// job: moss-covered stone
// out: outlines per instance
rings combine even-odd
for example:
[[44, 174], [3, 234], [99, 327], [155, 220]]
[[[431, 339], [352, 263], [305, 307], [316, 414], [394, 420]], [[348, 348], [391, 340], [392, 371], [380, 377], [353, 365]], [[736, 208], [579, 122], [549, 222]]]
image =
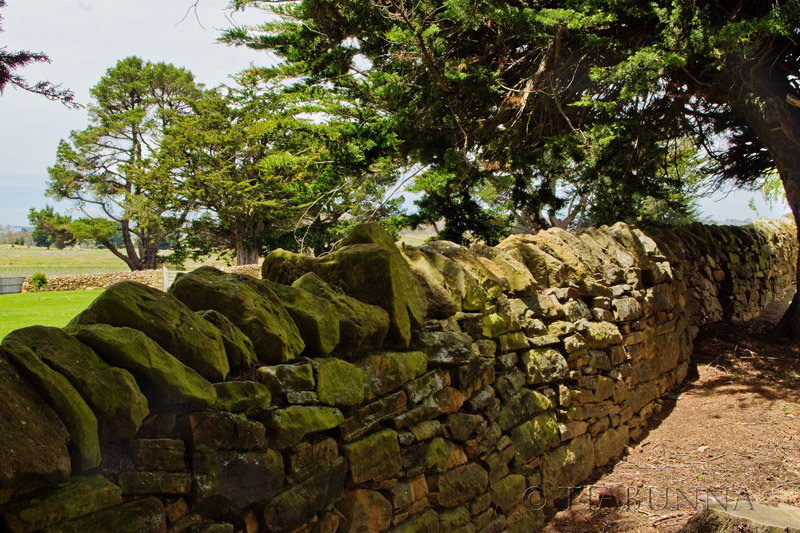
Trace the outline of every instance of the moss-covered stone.
[[542, 462], [542, 480], [545, 500], [551, 503], [568, 495], [567, 487], [574, 487], [580, 485], [592, 472], [595, 464], [593, 447], [591, 438], [587, 433], [577, 438], [545, 455]]
[[437, 491], [431, 495], [438, 505], [444, 507], [456, 507], [464, 504], [487, 491], [489, 479], [486, 470], [476, 463], [469, 463], [448, 471], [440, 476], [438, 483]]
[[252, 342], [233, 322], [220, 312], [213, 309], [197, 311], [197, 314], [217, 327], [220, 331], [231, 371], [241, 371], [249, 368], [259, 360]]
[[215, 383], [213, 386], [216, 391], [217, 399], [215, 404], [215, 408], [221, 410], [231, 412], [244, 412], [256, 409], [265, 409], [270, 406], [271, 398], [271, 394], [268, 387], [260, 383], [249, 381], [228, 381], [230, 382]]
[[552, 408], [553, 404], [551, 400], [539, 392], [528, 389], [522, 389], [521, 393], [512, 395], [509, 399], [503, 402], [501, 410], [495, 421], [502, 431], [506, 431], [526, 420], [548, 409]]
[[281, 449], [295, 445], [301, 441], [306, 434], [323, 431], [337, 427], [344, 422], [344, 417], [339, 409], [319, 406], [303, 406], [298, 405], [285, 408], [268, 411], [262, 419], [268, 430], [272, 448]]
[[190, 414], [182, 422], [182, 428], [186, 437], [186, 441], [194, 452], [205, 453], [214, 452], [218, 450], [261, 450], [267, 448], [267, 444], [264, 425], [248, 419], [244, 416], [224, 412], [204, 411]]
[[199, 407], [206, 407], [212, 404], [216, 397], [213, 386], [197, 372], [179, 361], [141, 331], [126, 327], [120, 328], [102, 324], [83, 326], [72, 326], [71, 331], [75, 337], [95, 351], [105, 362], [129, 371], [135, 378], [141, 389], [146, 395], [151, 406], [160, 407], [187, 404]]
[[370, 481], [381, 481], [397, 474], [402, 469], [402, 464], [397, 433], [391, 430], [384, 430], [342, 446], [343, 452], [348, 461], [350, 474], [353, 483], [358, 484]]
[[185, 445], [183, 441], [178, 439], [155, 438], [153, 439], [133, 439], [127, 443], [128, 452], [138, 470], [147, 471], [154, 471], [158, 470], [170, 472], [182, 471], [186, 468], [185, 459]]
[[339, 342], [334, 351], [337, 356], [344, 359], [352, 359], [367, 350], [377, 349], [381, 347], [389, 328], [389, 314], [383, 308], [365, 303], [333, 289], [315, 273], [310, 272], [303, 275], [293, 282], [292, 286], [310, 293], [331, 303], [335, 310], [339, 323]]
[[0, 348], [0, 353], [11, 361], [17, 369], [36, 389], [49, 405], [58, 415], [70, 434], [69, 448], [73, 473], [81, 473], [96, 467], [100, 464], [101, 456], [99, 444], [97, 419], [89, 407], [77, 391], [64, 376], [53, 370], [34, 354], [28, 347], [11, 340], [6, 340]]
[[107, 324], [118, 327], [128, 327], [142, 331], [172, 355], [207, 379], [217, 381], [223, 380], [229, 371], [229, 366], [220, 332], [214, 325], [194, 313], [185, 305], [169, 294], [136, 282], [124, 281], [111, 286], [95, 299], [89, 307], [71, 321], [69, 325]]
[[483, 329], [482, 332], [483, 336], [492, 339], [498, 338], [502, 334], [508, 333], [511, 325], [511, 316], [504, 312], [496, 312], [484, 316], [482, 322]]
[[364, 302], [379, 306], [389, 313], [390, 324], [387, 340], [391, 345], [403, 348], [408, 347], [412, 329], [420, 327], [425, 317], [427, 304], [407, 263], [389, 235], [376, 223], [358, 225], [342, 241], [334, 252], [324, 257], [314, 259], [296, 254], [269, 254], [262, 266], [262, 278], [287, 284], [295, 282], [298, 273], [314, 272], [329, 284], [341, 287], [346, 294]]
[[307, 478], [287, 489], [271, 499], [265, 506], [263, 512], [264, 522], [268, 531], [273, 532], [287, 532], [292, 531], [304, 523], [325, 507], [340, 499], [344, 489], [346, 464], [342, 458], [338, 458], [331, 463], [319, 469]]
[[370, 355], [356, 363], [366, 377], [366, 399], [370, 399], [397, 389], [424, 373], [427, 366], [427, 356], [422, 352], [384, 352], [377, 354]]
[[275, 293], [297, 326], [306, 345], [304, 353], [309, 356], [325, 356], [331, 353], [339, 343], [340, 337], [340, 330], [338, 314], [332, 303], [326, 299], [296, 287], [271, 282], [266, 280], [262, 281]]
[[193, 495], [196, 510], [205, 516], [220, 519], [236, 517], [242, 515], [242, 511], [255, 504], [266, 501], [281, 489], [284, 479], [283, 461], [279, 453], [273, 450], [269, 450], [262, 452], [246, 452], [224, 451], [208, 454], [194, 454], [192, 461], [192, 469], [194, 478]]
[[115, 442], [130, 438], [137, 432], [143, 420], [149, 411], [147, 399], [142, 393], [132, 375], [126, 370], [113, 367], [102, 361], [98, 355], [88, 347], [61, 329], [41, 326], [33, 326], [12, 332], [5, 339], [27, 346], [42, 360], [55, 370], [66, 377], [82, 396], [94, 413], [97, 419], [101, 439]]
[[194, 271], [179, 276], [170, 288], [170, 293], [193, 310], [215, 309], [232, 321], [252, 342], [259, 360], [271, 364], [277, 364], [293, 359], [304, 350], [305, 346], [298, 329], [291, 317], [272, 290], [258, 279], [244, 275], [225, 273], [212, 267], [202, 267]]
[[432, 509], [429, 508], [407, 519], [391, 530], [394, 533], [439, 533], [439, 528], [438, 513]]
[[618, 328], [615, 324], [608, 322], [590, 322], [584, 321], [578, 324], [578, 329], [586, 341], [586, 347], [592, 349], [600, 349], [614, 345], [622, 344], [622, 336]]
[[503, 513], [507, 513], [523, 500], [527, 486], [526, 478], [519, 474], [511, 474], [490, 485], [490, 490], [492, 497], [492, 501], [495, 506], [501, 509]]
[[560, 443], [560, 439], [557, 421], [553, 411], [543, 413], [515, 428], [511, 432], [511, 438], [515, 453], [515, 462], [519, 465], [524, 465]]
[[13, 494], [21, 494], [62, 481], [70, 474], [70, 455], [67, 447], [71, 436], [56, 414], [33, 388], [29, 382], [23, 378], [6, 357], [0, 357], [0, 388], [4, 398], [0, 405], [0, 433], [4, 442], [0, 449], [0, 504], [7, 502]]
[[190, 474], [181, 472], [145, 471], [137, 471], [135, 472], [123, 472], [119, 474], [117, 481], [125, 496], [160, 495], [179, 495], [188, 494], [192, 484], [192, 478]]
[[365, 384], [366, 380], [364, 374], [357, 366], [335, 358], [321, 358], [312, 360], [312, 364], [316, 375], [316, 388], [319, 399], [322, 403], [334, 406], [353, 406], [361, 404], [364, 399]]
[[105, 508], [120, 504], [122, 500], [121, 489], [98, 474], [75, 476], [56, 486], [48, 488], [33, 494], [29, 497], [0, 508], [0, 516], [5, 526], [14, 533], [23, 533], [39, 530], [51, 525], [75, 519]]
[[528, 384], [533, 384], [548, 383], [566, 378], [569, 371], [569, 367], [567, 361], [559, 351], [552, 348], [535, 348], [521, 353], [521, 361], [526, 372]]
[[74, 520], [63, 522], [45, 529], [45, 533], [163, 533], [166, 529], [166, 518], [162, 502], [153, 496], [105, 509]]

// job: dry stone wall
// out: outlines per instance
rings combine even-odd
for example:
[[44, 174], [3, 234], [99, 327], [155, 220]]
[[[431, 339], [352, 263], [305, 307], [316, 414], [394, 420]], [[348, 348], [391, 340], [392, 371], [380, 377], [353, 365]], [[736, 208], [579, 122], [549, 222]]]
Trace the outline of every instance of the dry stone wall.
[[[47, 285], [41, 289], [42, 292], [49, 291], [61, 291], [82, 290], [103, 289], [121, 281], [134, 281], [155, 288], [165, 290], [164, 283], [164, 276], [162, 270], [146, 270], [144, 271], [131, 271], [107, 273], [60, 275], [49, 276]], [[224, 271], [235, 273], [245, 274], [256, 277], [260, 277], [260, 265], [246, 265], [225, 267]], [[31, 285], [29, 276], [24, 279], [21, 292], [36, 292], [36, 288]]]
[[533, 235], [513, 235], [496, 247], [463, 247], [440, 241], [417, 247], [397, 245], [376, 225], [357, 226], [335, 252], [318, 260], [278, 250], [263, 262], [263, 279], [205, 268], [178, 277], [168, 294], [131, 281], [114, 284], [64, 329], [36, 327], [11, 332], [0, 345], [0, 436], [0, 524], [11, 531], [270, 531], [529, 532], [543, 526], [546, 509], [590, 476], [594, 468], [614, 460], [642, 433], [664, 394], [678, 386], [687, 374], [693, 340], [700, 325], [713, 319], [748, 319], [792, 285], [797, 254], [795, 227], [788, 220], [760, 221], [742, 228], [697, 225], [645, 233], [622, 224], [572, 234], [556, 229]]

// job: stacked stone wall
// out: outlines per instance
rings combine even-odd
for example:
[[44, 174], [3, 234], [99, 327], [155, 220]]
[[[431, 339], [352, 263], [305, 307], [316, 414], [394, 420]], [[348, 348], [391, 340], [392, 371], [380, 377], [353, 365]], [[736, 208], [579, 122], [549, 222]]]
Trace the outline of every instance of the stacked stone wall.
[[271, 254], [263, 264], [263, 279], [206, 268], [179, 277], [166, 294], [128, 281], [111, 287], [64, 330], [36, 327], [11, 333], [0, 346], [0, 432], [7, 441], [0, 453], [0, 524], [13, 531], [359, 531], [442, 532], [535, 531], [544, 524], [546, 509], [640, 437], [665, 395], [684, 381], [697, 328], [713, 319], [749, 320], [792, 285], [797, 255], [796, 229], [786, 219], [736, 227], [696, 225], [643, 232], [622, 224], [574, 233], [554, 229], [534, 235], [514, 235], [495, 247], [464, 247], [440, 241], [417, 247], [396, 245], [375, 225], [358, 226], [329, 257], [314, 259], [281, 251]]
[[[144, 271], [131, 271], [107, 273], [57, 275], [47, 277], [47, 285], [41, 289], [42, 292], [51, 291], [60, 291], [83, 290], [104, 289], [116, 283], [124, 281], [134, 281], [155, 288], [164, 290], [163, 272], [159, 270], [146, 270]], [[260, 265], [225, 266], [224, 271], [228, 272], [245, 274], [260, 278]], [[22, 292], [36, 292], [36, 288], [31, 285], [29, 276], [23, 281]]]

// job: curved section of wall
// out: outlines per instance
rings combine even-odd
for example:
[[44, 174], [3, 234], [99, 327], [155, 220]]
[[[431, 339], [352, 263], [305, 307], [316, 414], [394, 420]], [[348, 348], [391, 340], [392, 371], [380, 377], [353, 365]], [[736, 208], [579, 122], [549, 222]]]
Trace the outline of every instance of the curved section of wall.
[[[0, 408], [0, 428], [9, 444], [0, 453], [0, 518], [11, 531], [99, 531], [124, 526], [139, 531], [185, 530], [220, 531], [534, 531], [543, 525], [545, 508], [623, 452], [626, 445], [640, 436], [664, 396], [686, 377], [695, 333], [708, 320], [751, 318], [793, 284], [797, 253], [796, 229], [788, 220], [760, 221], [742, 228], [697, 225], [645, 233], [622, 224], [574, 233], [557, 230], [510, 237], [496, 247], [461, 247], [441, 240], [419, 247], [397, 246], [375, 225], [358, 226], [334, 253], [317, 260], [278, 250], [263, 263], [263, 279], [206, 268], [179, 277], [167, 295], [130, 282], [113, 286], [64, 331], [44, 328], [11, 333], [0, 349], [0, 386], [7, 401]], [[87, 373], [117, 392], [106, 398], [93, 384]], [[74, 372], [70, 362], [81, 357], [81, 372]]]

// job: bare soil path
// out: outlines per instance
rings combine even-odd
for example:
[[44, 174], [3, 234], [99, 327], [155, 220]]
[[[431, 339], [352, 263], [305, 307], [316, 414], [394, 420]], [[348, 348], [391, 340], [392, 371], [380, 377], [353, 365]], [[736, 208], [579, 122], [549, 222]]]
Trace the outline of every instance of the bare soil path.
[[[748, 500], [768, 505], [784, 503], [800, 506], [800, 347], [777, 344], [768, 332], [785, 308], [786, 302], [776, 302], [757, 320], [744, 324], [717, 323], [705, 328], [695, 342], [693, 358], [697, 373], [689, 376], [679, 392], [663, 401], [659, 414], [642, 440], [631, 445], [617, 463], [601, 471], [590, 489], [586, 487], [558, 512], [544, 531], [548, 533], [586, 533], [590, 532], [675, 533], [704, 505], [705, 498], [725, 500], [726, 494], [730, 505], [747, 505]], [[603, 487], [618, 487], [611, 490], [621, 507], [599, 508], [599, 494]]]

